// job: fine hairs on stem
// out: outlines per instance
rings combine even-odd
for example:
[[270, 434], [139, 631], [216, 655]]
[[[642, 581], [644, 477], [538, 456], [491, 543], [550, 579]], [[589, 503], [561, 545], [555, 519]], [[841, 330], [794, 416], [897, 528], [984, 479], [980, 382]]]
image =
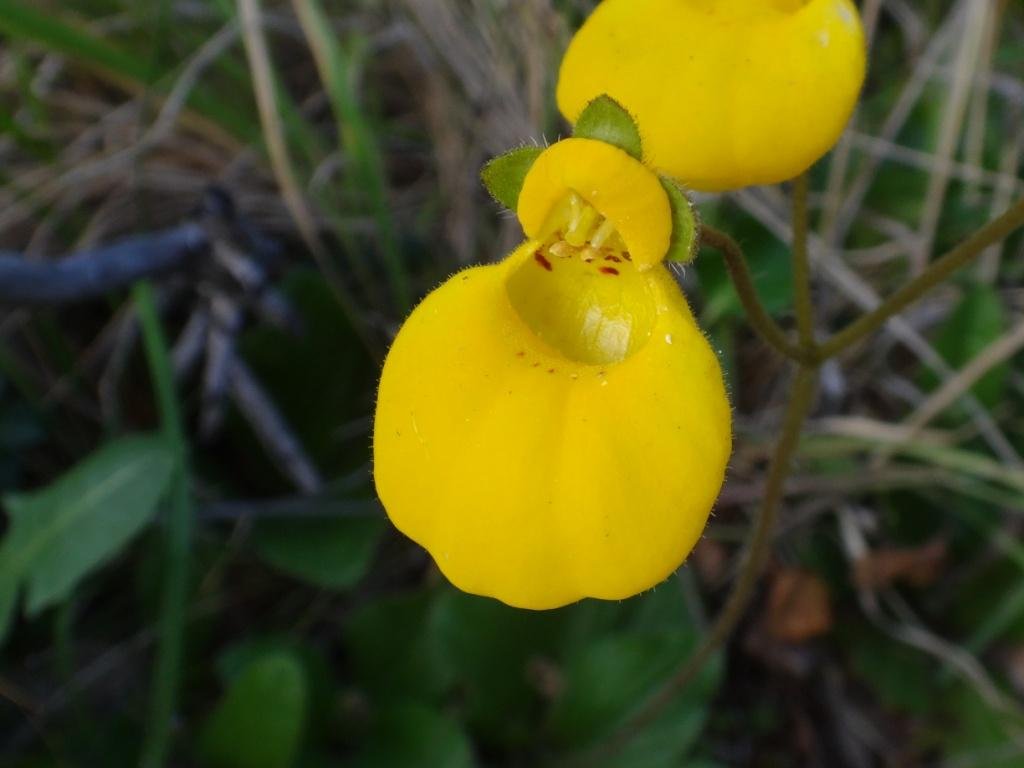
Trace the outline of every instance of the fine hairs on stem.
[[702, 244], [720, 251], [752, 327], [766, 344], [798, 365], [795, 382], [790, 391], [780, 436], [775, 447], [762, 499], [750, 533], [740, 572], [718, 616], [694, 652], [650, 698], [643, 702], [625, 725], [603, 742], [571, 762], [582, 767], [620, 752], [638, 732], [661, 716], [678, 693], [691, 683], [706, 662], [726, 643], [747, 609], [770, 553], [774, 530], [793, 456], [798, 447], [803, 426], [812, 408], [819, 366], [880, 328], [885, 322], [912, 304], [993, 245], [1024, 225], [1024, 199], [1017, 202], [1001, 216], [986, 225], [948, 253], [932, 262], [928, 268], [876, 308], [820, 345], [815, 341], [808, 244], [808, 181], [806, 175], [794, 182], [793, 229], [794, 233], [793, 260], [795, 311], [799, 340], [796, 345], [768, 313], [757, 295], [741, 246], [728, 235], [709, 226], [702, 227]]

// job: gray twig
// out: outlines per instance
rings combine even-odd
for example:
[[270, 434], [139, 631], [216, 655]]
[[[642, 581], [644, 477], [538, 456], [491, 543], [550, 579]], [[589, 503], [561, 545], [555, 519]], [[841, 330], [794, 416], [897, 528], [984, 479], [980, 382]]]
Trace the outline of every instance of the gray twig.
[[132, 237], [112, 245], [81, 252], [55, 260], [31, 261], [18, 254], [0, 251], [0, 305], [48, 305], [68, 303], [97, 297], [129, 286], [138, 280], [164, 274], [185, 268], [194, 259], [207, 253], [209, 249], [209, 240], [203, 227], [197, 223], [190, 223], [165, 231]]

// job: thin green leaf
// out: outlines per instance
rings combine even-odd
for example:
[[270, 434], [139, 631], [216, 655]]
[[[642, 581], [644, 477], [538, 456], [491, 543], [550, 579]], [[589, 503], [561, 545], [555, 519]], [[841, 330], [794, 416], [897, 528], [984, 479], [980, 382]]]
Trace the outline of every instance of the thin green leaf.
[[699, 218], [695, 207], [677, 183], [670, 179], [662, 177], [661, 182], [668, 196], [671, 208], [673, 223], [672, 235], [666, 261], [688, 264], [693, 261], [696, 256], [698, 248]]
[[543, 151], [541, 147], [521, 147], [493, 159], [485, 165], [481, 173], [481, 179], [491, 195], [500, 204], [513, 212], [517, 209], [519, 196], [526, 177], [530, 169]]
[[575, 125], [574, 136], [602, 141], [622, 149], [637, 160], [643, 160], [642, 141], [638, 126], [627, 110], [619, 103], [606, 94], [591, 101], [581, 114]]
[[10, 0], [0, 0], [0, 33], [16, 40], [34, 41], [45, 46], [47, 50], [64, 54], [99, 68], [107, 72], [143, 82], [147, 80], [148, 66], [144, 60], [133, 56], [80, 29], [58, 19], [52, 13]]
[[353, 55], [344, 48], [335, 34], [330, 20], [317, 0], [297, 0], [294, 4], [302, 27], [315, 57], [320, 76], [325, 85], [338, 126], [340, 143], [354, 170], [353, 179], [355, 188], [368, 198], [377, 229], [377, 234], [392, 289], [401, 310], [410, 309], [412, 302], [412, 291], [389, 200], [387, 172], [375, 130], [353, 86]]
[[0, 549], [0, 572], [5, 590], [22, 580], [27, 586], [26, 610], [30, 616], [65, 598], [83, 577], [116, 554], [124, 544], [151, 520], [174, 469], [175, 459], [164, 441], [156, 437], [130, 437], [109, 443], [47, 488], [30, 494], [11, 495], [4, 500], [10, 519], [10, 529]]

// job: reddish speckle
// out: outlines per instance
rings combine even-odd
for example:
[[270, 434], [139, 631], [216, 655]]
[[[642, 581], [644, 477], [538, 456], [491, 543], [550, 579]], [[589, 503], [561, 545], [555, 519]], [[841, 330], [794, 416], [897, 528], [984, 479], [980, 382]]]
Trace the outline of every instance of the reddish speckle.
[[612, 267], [600, 267], [599, 270], [602, 274], [617, 276], [620, 274], [618, 270]]
[[549, 374], [553, 374], [556, 373], [556, 369], [552, 368], [547, 371]]
[[537, 252], [534, 256], [535, 261], [542, 267], [549, 272], [553, 271], [553, 267], [550, 261], [541, 253]]
[[625, 260], [631, 262], [632, 260], [631, 255], [627, 253], [624, 255]]
[[532, 365], [533, 368], [538, 368], [540, 367], [540, 363], [538, 362], [537, 362]]
[[525, 356], [525, 351], [519, 351], [516, 356], [520, 358], [526, 357]]
[[622, 260], [618, 257], [613, 255], [608, 255], [604, 257], [604, 261], [609, 261], [617, 263], [621, 263]]

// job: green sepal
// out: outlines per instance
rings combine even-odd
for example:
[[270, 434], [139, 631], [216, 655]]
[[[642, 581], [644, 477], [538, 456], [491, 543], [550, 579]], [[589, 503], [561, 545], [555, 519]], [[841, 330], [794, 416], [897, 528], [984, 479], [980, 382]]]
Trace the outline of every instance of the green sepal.
[[659, 178], [668, 196], [670, 204], [673, 223], [671, 240], [665, 260], [685, 264], [692, 262], [697, 255], [700, 225], [699, 217], [696, 208], [680, 186], [674, 180], [664, 177]]
[[526, 177], [533, 164], [544, 150], [540, 147], [529, 146], [516, 149], [495, 158], [488, 162], [481, 171], [481, 180], [491, 195], [499, 204], [512, 211], [516, 210], [520, 193]]
[[638, 126], [628, 111], [619, 103], [607, 95], [603, 95], [590, 102], [581, 114], [575, 125], [574, 137], [599, 140], [622, 149], [637, 160], [642, 161], [642, 141]]

